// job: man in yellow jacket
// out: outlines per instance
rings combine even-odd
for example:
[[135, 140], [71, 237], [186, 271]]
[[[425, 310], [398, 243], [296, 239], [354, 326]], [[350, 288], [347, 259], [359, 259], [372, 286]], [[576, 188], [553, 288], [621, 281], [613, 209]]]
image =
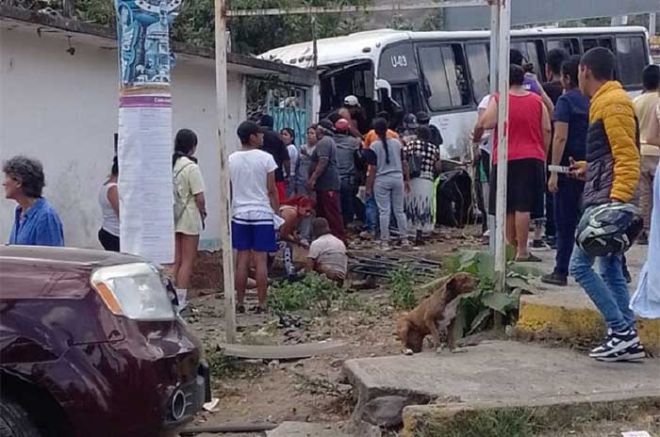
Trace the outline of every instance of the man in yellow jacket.
[[[579, 74], [579, 83], [582, 93], [591, 98], [586, 150], [586, 162], [574, 163], [577, 175], [585, 179], [583, 206], [586, 210], [595, 206], [615, 202], [629, 203], [632, 199], [639, 181], [640, 171], [640, 155], [638, 145], [638, 131], [633, 104], [620, 83], [614, 80], [615, 57], [609, 49], [599, 47], [587, 51], [580, 61]], [[645, 354], [637, 333], [634, 314], [629, 307], [629, 294], [623, 272], [622, 255], [612, 255], [598, 258], [600, 266], [600, 276], [592, 269], [596, 259], [576, 245], [570, 263], [570, 273], [584, 289], [603, 316], [608, 327], [608, 334], [604, 343], [591, 351], [590, 356], [601, 361], [626, 361], [644, 358]]]

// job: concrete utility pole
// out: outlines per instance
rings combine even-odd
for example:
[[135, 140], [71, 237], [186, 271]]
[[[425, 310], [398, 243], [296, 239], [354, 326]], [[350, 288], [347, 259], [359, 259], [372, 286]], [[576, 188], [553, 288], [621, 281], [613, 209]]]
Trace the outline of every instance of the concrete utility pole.
[[220, 167], [220, 232], [223, 268], [223, 283], [224, 291], [226, 343], [236, 343], [236, 320], [233, 251], [231, 243], [230, 214], [231, 210], [230, 199], [230, 183], [227, 163], [228, 159], [227, 148], [227, 134], [226, 130], [227, 114], [227, 46], [226, 23], [226, 0], [215, 0], [215, 46], [216, 94], [218, 125], [217, 130]]
[[[495, 258], [494, 269], [496, 290], [502, 292], [506, 291], [506, 244], [505, 240], [508, 166], [507, 158], [508, 142], [509, 76], [509, 64], [511, 5], [510, 0], [497, 0], [490, 3], [497, 3], [498, 20], [499, 24], [497, 45], [498, 59], [498, 73], [497, 88], [499, 96], [498, 109], [498, 137], [497, 168], [495, 246]], [[491, 33], [496, 33], [492, 28]], [[495, 20], [491, 17], [491, 23]]]

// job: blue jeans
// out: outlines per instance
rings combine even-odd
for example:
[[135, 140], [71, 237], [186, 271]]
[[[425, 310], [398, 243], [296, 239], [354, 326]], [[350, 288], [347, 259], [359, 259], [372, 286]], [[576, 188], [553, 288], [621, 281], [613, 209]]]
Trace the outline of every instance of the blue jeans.
[[375, 234], [377, 229], [377, 224], [379, 217], [378, 207], [376, 203], [374, 195], [366, 197], [365, 208], [365, 217], [366, 221], [365, 226], [366, 230]]
[[614, 331], [624, 331], [635, 326], [634, 312], [629, 308], [630, 298], [622, 268], [622, 256], [618, 255], [603, 257], [598, 257], [600, 268], [600, 276], [594, 271], [593, 266], [596, 258], [589, 255], [576, 245], [574, 248], [570, 263], [570, 273], [583, 288], [603, 316], [608, 327]]

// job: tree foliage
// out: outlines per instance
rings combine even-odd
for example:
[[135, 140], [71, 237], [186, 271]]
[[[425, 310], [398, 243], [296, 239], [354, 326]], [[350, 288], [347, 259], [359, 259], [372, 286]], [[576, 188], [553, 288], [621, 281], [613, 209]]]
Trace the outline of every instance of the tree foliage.
[[[231, 34], [232, 50], [239, 53], [258, 54], [274, 48], [299, 42], [312, 40], [314, 31], [317, 38], [323, 38], [343, 35], [375, 27], [388, 27], [398, 29], [412, 29], [417, 27], [421, 30], [434, 30], [442, 27], [442, 12], [438, 11], [428, 13], [421, 24], [416, 27], [414, 22], [398, 13], [374, 15], [366, 12], [353, 14], [318, 14], [314, 25], [310, 15], [294, 15], [239, 17], [229, 17], [228, 28]], [[214, 0], [185, 0], [180, 14], [173, 24], [172, 35], [173, 40], [200, 47], [214, 48]], [[228, 3], [228, 7], [235, 10], [244, 9], [278, 8], [285, 9], [301, 6], [367, 6], [372, 0], [307, 0], [235, 0]], [[97, 24], [115, 26], [115, 20], [113, 0], [76, 0], [76, 14], [78, 19]]]
[[[228, 19], [228, 28], [231, 34], [233, 52], [257, 54], [273, 48], [312, 39], [313, 35], [312, 17], [308, 15], [282, 15], [280, 16], [234, 17]], [[213, 0], [196, 0], [186, 2], [180, 15], [174, 24], [173, 39], [210, 48], [214, 42], [214, 23]], [[324, 14], [316, 17], [316, 36], [320, 38], [350, 33], [362, 29], [363, 19], [353, 16], [344, 16], [340, 14]], [[289, 8], [296, 6], [314, 6], [337, 5], [337, 2], [314, 0], [303, 4], [286, 1], [260, 0], [237, 0], [230, 3], [230, 8], [235, 9]], [[350, 5], [362, 5], [364, 0], [344, 0], [339, 4]]]

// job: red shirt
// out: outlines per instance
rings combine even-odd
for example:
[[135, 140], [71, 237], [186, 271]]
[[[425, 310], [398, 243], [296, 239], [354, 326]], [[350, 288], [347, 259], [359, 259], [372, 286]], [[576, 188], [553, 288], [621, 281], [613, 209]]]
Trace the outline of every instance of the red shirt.
[[[532, 93], [527, 94], [529, 95], [521, 96], [509, 94], [508, 142], [508, 161], [524, 159], [538, 159], [545, 162], [546, 155], [543, 137], [543, 101], [539, 95]], [[497, 164], [498, 137], [497, 128], [494, 133], [495, 137], [493, 153], [492, 152], [493, 164]], [[495, 95], [496, 101], [499, 101], [499, 96]]]

